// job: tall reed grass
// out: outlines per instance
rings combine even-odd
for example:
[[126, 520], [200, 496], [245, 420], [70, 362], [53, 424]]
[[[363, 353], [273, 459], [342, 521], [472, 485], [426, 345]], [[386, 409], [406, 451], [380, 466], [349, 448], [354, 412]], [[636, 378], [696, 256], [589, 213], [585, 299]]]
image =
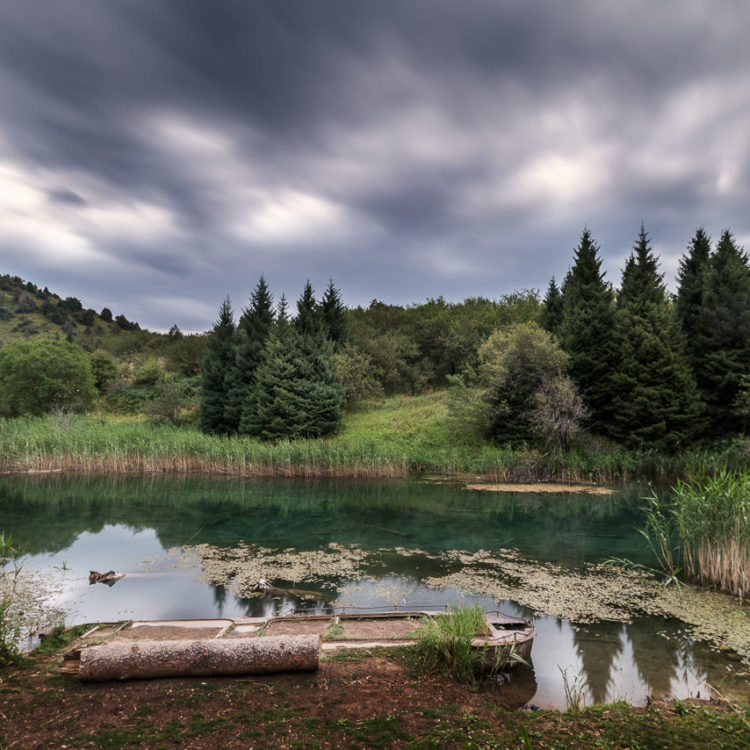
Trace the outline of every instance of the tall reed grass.
[[700, 475], [689, 481], [678, 481], [667, 506], [659, 505], [654, 496], [649, 498], [650, 508], [647, 514], [647, 525], [644, 530], [658, 554], [662, 566], [673, 571], [681, 564], [687, 575], [705, 585], [709, 585], [744, 598], [750, 590], [750, 473], [724, 469], [713, 474]]
[[694, 473], [699, 466], [706, 472], [725, 466], [745, 468], [749, 455], [747, 442], [730, 443], [719, 450], [696, 450], [674, 455], [627, 451], [611, 444], [594, 443], [566, 454], [489, 444], [477, 436], [455, 430], [449, 418], [445, 392], [414, 397], [398, 396], [346, 416], [340, 434], [327, 439], [264, 443], [245, 437], [224, 437], [203, 434], [194, 428], [154, 423], [143, 417], [62, 414], [0, 421], [0, 472], [48, 471], [124, 472], [202, 472], [257, 476], [311, 476], [392, 477], [420, 474], [479, 475], [498, 481], [557, 481], [610, 483], [632, 481], [668, 482]]

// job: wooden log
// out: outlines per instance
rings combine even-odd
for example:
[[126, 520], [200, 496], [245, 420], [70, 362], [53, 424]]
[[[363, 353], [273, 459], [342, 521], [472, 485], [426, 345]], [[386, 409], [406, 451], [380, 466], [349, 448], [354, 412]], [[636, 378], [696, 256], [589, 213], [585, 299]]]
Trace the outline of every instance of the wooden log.
[[183, 676], [208, 676], [274, 673], [284, 671], [312, 671], [318, 668], [322, 639], [321, 635], [300, 635], [252, 638], [161, 641], [114, 641], [82, 649], [80, 657], [79, 680], [86, 682]]

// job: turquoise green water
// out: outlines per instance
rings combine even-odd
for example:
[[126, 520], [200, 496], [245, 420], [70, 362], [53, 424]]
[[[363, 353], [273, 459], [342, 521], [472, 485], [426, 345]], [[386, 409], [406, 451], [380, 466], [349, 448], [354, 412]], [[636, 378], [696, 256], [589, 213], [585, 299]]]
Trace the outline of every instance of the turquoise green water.
[[[231, 549], [242, 543], [280, 550], [316, 551], [333, 543], [373, 555], [365, 579], [347, 580], [346, 574], [331, 573], [328, 581], [338, 602], [374, 608], [433, 606], [458, 601], [479, 601], [484, 607], [524, 616], [535, 615], [514, 603], [423, 584], [428, 576], [445, 573], [445, 563], [434, 557], [442, 552], [517, 549], [525, 556], [570, 567], [620, 556], [649, 565], [654, 563], [637, 527], [641, 522], [637, 488], [608, 496], [473, 492], [456, 485], [404, 481], [264, 481], [218, 477], [95, 477], [31, 476], [0, 478], [0, 529], [11, 534], [26, 550], [25, 566], [62, 581], [52, 603], [64, 609], [69, 623], [127, 619], [161, 619], [271, 614], [304, 607], [325, 611], [331, 603], [292, 597], [239, 597], [226, 588], [198, 581], [201, 570], [178, 563], [179, 549], [205, 544]], [[506, 689], [517, 694], [517, 702], [565, 707], [560, 668], [585, 682], [588, 701], [622, 699], [641, 704], [649, 694], [707, 695], [710, 685], [741, 696], [748, 689], [731, 654], [719, 656], [690, 640], [677, 623], [644, 618], [631, 624], [605, 623], [575, 629], [565, 620], [536, 616], [538, 635], [534, 645], [532, 670], [520, 670]], [[89, 570], [125, 572], [127, 576], [112, 587], [87, 584]], [[295, 582], [273, 581], [284, 587]], [[416, 548], [427, 554], [407, 554]]]
[[49, 477], [0, 478], [0, 520], [31, 553], [54, 552], [68, 548], [82, 532], [97, 533], [106, 525], [123, 524], [134, 529], [151, 528], [164, 547], [204, 543], [229, 546], [239, 540], [262, 545], [314, 549], [331, 542], [362, 545], [373, 549], [395, 545], [419, 547], [431, 553], [450, 549], [515, 548], [536, 558], [573, 564], [617, 555], [648, 563], [648, 552], [635, 528], [639, 522], [637, 489], [608, 496], [479, 492], [463, 490], [460, 485], [401, 481], [298, 481], [192, 477], [178, 478], [153, 478]]

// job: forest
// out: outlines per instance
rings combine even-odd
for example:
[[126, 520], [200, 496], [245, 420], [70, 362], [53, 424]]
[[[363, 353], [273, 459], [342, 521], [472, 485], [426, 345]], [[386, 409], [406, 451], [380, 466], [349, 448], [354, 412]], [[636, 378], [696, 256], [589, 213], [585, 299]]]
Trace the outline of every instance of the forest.
[[616, 288], [603, 277], [601, 250], [588, 228], [583, 231], [564, 280], [550, 280], [543, 298], [537, 290], [522, 290], [494, 299], [477, 297], [449, 303], [440, 297], [405, 307], [374, 300], [366, 307], [346, 308], [332, 279], [318, 300], [308, 281], [292, 311], [283, 293], [277, 301], [262, 275], [236, 320], [230, 299], [222, 301], [213, 329], [205, 334], [183, 334], [175, 324], [167, 334], [153, 333], [104, 307], [99, 313], [13, 276], [0, 276], [0, 415], [7, 418], [61, 411], [130, 415], [219, 435], [240, 435], [264, 441], [322, 438], [340, 433], [345, 415], [379, 410], [395, 396], [432, 397], [447, 413], [445, 419], [456, 435], [489, 445], [563, 452], [589, 445], [673, 454], [692, 446], [722, 445], [744, 436], [750, 403], [750, 263], [728, 229], [714, 245], [703, 229], [696, 230], [680, 262], [675, 295], [669, 294], [647, 232], [642, 225]]

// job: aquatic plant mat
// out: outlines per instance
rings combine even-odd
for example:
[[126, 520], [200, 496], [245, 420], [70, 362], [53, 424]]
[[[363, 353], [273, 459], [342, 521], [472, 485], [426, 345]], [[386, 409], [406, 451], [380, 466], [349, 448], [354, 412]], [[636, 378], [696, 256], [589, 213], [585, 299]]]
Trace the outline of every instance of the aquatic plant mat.
[[544, 710], [533, 712], [513, 711], [529, 699], [529, 686], [522, 684], [499, 687], [490, 685], [477, 690], [439, 676], [414, 677], [401, 650], [377, 650], [373, 652], [324, 657], [318, 672], [227, 678], [182, 678], [86, 684], [57, 672], [58, 655], [35, 655], [25, 667], [0, 671], [0, 746], [11, 748], [121, 748], [327, 747], [570, 748], [671, 748], [683, 750], [712, 748], [747, 749], [749, 715], [745, 708], [716, 703], [658, 702], [647, 708], [634, 708], [621, 703], [564, 713]]
[[[372, 552], [356, 546], [346, 547], [336, 544], [314, 550], [276, 550], [255, 545], [242, 545], [232, 548], [203, 545], [183, 547], [172, 552], [172, 565], [194, 567], [199, 581], [224, 587], [242, 598], [264, 596], [253, 589], [259, 578], [264, 577], [299, 597], [341, 608], [355, 604], [345, 593], [356, 591], [358, 581], [369, 586], [376, 585], [375, 593], [397, 605], [409, 594], [408, 582], [403, 585], [376, 583], [388, 567], [384, 559], [391, 555], [422, 557], [425, 569], [440, 570], [439, 574], [425, 577], [421, 583], [435, 589], [454, 589], [474, 595], [489, 595], [497, 601], [511, 600], [540, 614], [569, 619], [574, 625], [601, 621], [630, 622], [643, 614], [682, 620], [689, 628], [693, 636], [723, 650], [730, 649], [736, 652], [746, 667], [750, 669], [750, 612], [733, 597], [688, 586], [664, 586], [660, 580], [641, 571], [603, 564], [586, 564], [576, 569], [531, 560], [512, 550], [466, 552], [457, 550], [431, 554], [424, 550], [403, 547], [385, 548]], [[338, 593], [345, 583], [344, 593]]]
[[481, 491], [524, 493], [584, 493], [596, 495], [608, 495], [615, 494], [616, 490], [612, 488], [597, 485], [572, 483], [568, 484], [560, 483], [546, 482], [542, 483], [469, 483], [465, 486], [465, 490]]

